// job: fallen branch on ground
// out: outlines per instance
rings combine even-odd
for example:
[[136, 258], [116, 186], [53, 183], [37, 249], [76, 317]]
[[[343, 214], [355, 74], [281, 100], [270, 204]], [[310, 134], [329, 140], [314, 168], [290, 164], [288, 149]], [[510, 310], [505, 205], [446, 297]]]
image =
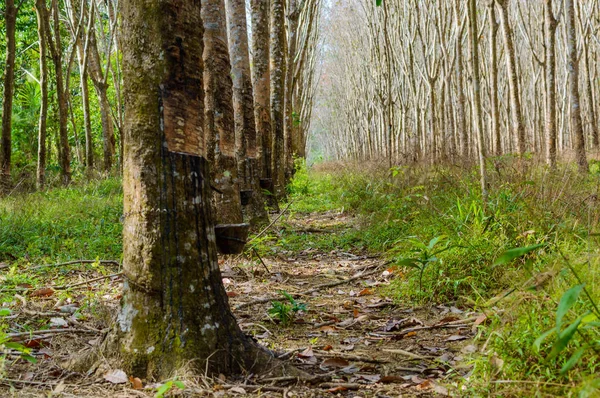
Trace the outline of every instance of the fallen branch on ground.
[[104, 332], [100, 330], [80, 329], [64, 328], [62, 329], [57, 329], [39, 330], [23, 332], [12, 333], [8, 333], [7, 336], [8, 338], [27, 337], [39, 335], [59, 334], [64, 333], [79, 333], [86, 334], [84, 333], [96, 334]]

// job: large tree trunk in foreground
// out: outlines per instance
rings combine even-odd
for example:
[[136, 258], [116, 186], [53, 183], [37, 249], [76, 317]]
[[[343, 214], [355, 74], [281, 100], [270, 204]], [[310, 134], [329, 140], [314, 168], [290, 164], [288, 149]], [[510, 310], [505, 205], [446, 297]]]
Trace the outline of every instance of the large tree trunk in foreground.
[[209, 169], [203, 154], [204, 109], [202, 60], [203, 44], [200, 1], [160, 0], [127, 0], [122, 3], [123, 33], [124, 96], [126, 112], [124, 134], [124, 248], [123, 269], [125, 284], [121, 310], [117, 322], [119, 348], [123, 369], [133, 376], [144, 378], [167, 378], [180, 367], [187, 364], [203, 374], [206, 365], [210, 372], [230, 373], [263, 365], [272, 357], [241, 332], [230, 310], [217, 263], [213, 215], [209, 203], [210, 194]]
[[203, 59], [204, 63], [205, 117], [205, 137], [207, 160], [214, 165], [211, 171], [211, 179], [216, 189], [214, 194], [217, 224], [233, 224], [242, 222], [242, 216], [237, 161], [235, 157], [235, 146], [234, 113], [232, 99], [233, 85], [231, 75], [231, 69], [227, 41], [227, 33], [224, 0], [202, 0], [202, 20], [204, 24], [204, 46]]
[[5, 13], [6, 38], [7, 42], [6, 55], [6, 60], [4, 76], [3, 105], [3, 110], [1, 140], [0, 145], [1, 150], [0, 157], [1, 166], [0, 175], [0, 189], [7, 191], [10, 186], [10, 179], [11, 157], [12, 110], [14, 87], [14, 71], [16, 51], [15, 37], [17, 9], [13, 0], [6, 0]]
[[229, 42], [233, 83], [233, 101], [236, 143], [236, 154], [238, 165], [238, 171], [241, 187], [249, 196], [249, 202], [242, 208], [245, 220], [251, 224], [257, 224], [269, 220], [265, 208], [265, 201], [259, 183], [260, 173], [257, 155], [257, 136], [255, 115], [248, 46], [247, 22], [245, 5], [245, 1], [235, 0], [226, 0], [228, 20]]
[[584, 173], [588, 172], [588, 165], [585, 148], [585, 140], [584, 136], [580, 105], [579, 82], [579, 73], [576, 32], [573, 0], [565, 0], [565, 11], [567, 35], [567, 64], [569, 76], [570, 113], [571, 131], [574, 137], [575, 145], [576, 159], [580, 171]]

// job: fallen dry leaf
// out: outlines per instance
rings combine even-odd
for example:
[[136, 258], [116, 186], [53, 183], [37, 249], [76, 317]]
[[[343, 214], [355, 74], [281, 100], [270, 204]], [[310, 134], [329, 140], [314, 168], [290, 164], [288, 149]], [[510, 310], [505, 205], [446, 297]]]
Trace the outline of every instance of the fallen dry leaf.
[[328, 333], [335, 332], [337, 329], [333, 326], [324, 326], [318, 329], [318, 330], [322, 332]]
[[227, 292], [227, 296], [229, 297], [233, 297], [231, 298], [239, 296], [239, 294], [235, 292], [231, 291], [229, 292]]
[[469, 337], [461, 335], [460, 335], [453, 335], [444, 340], [447, 341], [456, 341], [465, 340]]
[[437, 324], [439, 325], [447, 323], [456, 321], [460, 319], [459, 317], [452, 315], [442, 318]]
[[429, 380], [426, 380], [416, 386], [416, 389], [419, 390], [423, 390], [430, 389], [433, 387], [433, 383]]
[[358, 296], [362, 296], [371, 295], [373, 294], [373, 290], [369, 288], [366, 288], [364, 289], [358, 293]]
[[51, 288], [42, 288], [32, 292], [30, 295], [32, 297], [49, 297], [53, 295], [54, 294], [54, 290]]
[[333, 346], [331, 345], [327, 345], [323, 347], [322, 350], [325, 351], [329, 351], [333, 349]]
[[308, 346], [310, 347], [307, 348], [303, 351], [299, 353], [298, 352], [298, 357], [303, 358], [309, 358], [314, 356], [314, 351], [313, 353], [312, 347]]
[[241, 387], [233, 387], [229, 389], [230, 392], [234, 392], [235, 393], [244, 395], [246, 394], [246, 390]]
[[141, 390], [143, 389], [143, 385], [141, 379], [138, 379], [140, 378], [130, 376], [129, 379], [130, 383], [132, 384], [132, 388], [135, 390]]
[[323, 361], [321, 365], [323, 367], [338, 368], [342, 368], [346, 367], [350, 365], [349, 361], [345, 359], [337, 357], [333, 357], [335, 358], [329, 358]]
[[409, 338], [417, 335], [417, 332], [416, 331], [412, 331], [407, 333], [402, 337], [406, 338]]
[[347, 388], [343, 386], [339, 386], [328, 389], [327, 391], [331, 393], [335, 393], [345, 391], [347, 390]]
[[391, 375], [389, 376], [384, 376], [380, 378], [379, 382], [382, 383], [388, 384], [391, 383], [400, 383], [405, 381], [402, 377], [398, 376]]
[[123, 370], [117, 369], [109, 372], [104, 375], [104, 379], [110, 382], [110, 383], [117, 384], [127, 383], [129, 381], [127, 376], [125, 372]]
[[61, 380], [54, 388], [52, 392], [52, 395], [57, 395], [62, 393], [65, 389], [65, 384], [63, 380]]

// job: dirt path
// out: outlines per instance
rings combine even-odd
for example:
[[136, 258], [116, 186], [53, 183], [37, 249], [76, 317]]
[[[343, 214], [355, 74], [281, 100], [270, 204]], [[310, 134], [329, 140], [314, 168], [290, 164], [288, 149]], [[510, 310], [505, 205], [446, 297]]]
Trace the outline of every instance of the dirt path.
[[[183, 391], [173, 390], [174, 396], [238, 396], [309, 397], [332, 396], [355, 397], [423, 397], [459, 395], [452, 382], [469, 375], [470, 368], [462, 362], [463, 357], [477, 349], [470, 341], [478, 324], [484, 320], [484, 316], [446, 305], [411, 308], [396, 304], [383, 294], [390, 279], [400, 276], [383, 259], [338, 251], [323, 253], [308, 247], [297, 253], [284, 253], [249, 264], [247, 258], [221, 260], [223, 279], [233, 309], [243, 330], [284, 359], [320, 379], [309, 384], [292, 379], [249, 376], [246, 380], [206, 379], [185, 380], [187, 388]], [[145, 390], [133, 390], [131, 383], [111, 384], [102, 377], [74, 375], [65, 372], [57, 365], [71, 353], [95, 343], [103, 323], [101, 317], [75, 320], [63, 316], [65, 324], [54, 327], [75, 327], [89, 330], [89, 334], [59, 334], [32, 341], [33, 354], [40, 360], [34, 365], [19, 360], [9, 364], [0, 392], [0, 396], [31, 397], [48, 396], [49, 391], [55, 391], [54, 396], [77, 397], [151, 397], [155, 393]], [[352, 228], [352, 220], [343, 215], [328, 213], [301, 216], [288, 224], [301, 233], [333, 233], [341, 228]], [[118, 276], [94, 282], [90, 289], [103, 299], [106, 312], [117, 311], [121, 283]], [[13, 323], [23, 322], [23, 316], [40, 317], [53, 315], [47, 311], [61, 308], [51, 296], [41, 295], [28, 301], [14, 317]], [[269, 310], [274, 300], [287, 302], [281, 291], [294, 296], [298, 304], [304, 304], [307, 308], [298, 312], [290, 324], [284, 325]], [[77, 279], [93, 279], [93, 272]], [[61, 323], [58, 315], [52, 318], [57, 325]]]

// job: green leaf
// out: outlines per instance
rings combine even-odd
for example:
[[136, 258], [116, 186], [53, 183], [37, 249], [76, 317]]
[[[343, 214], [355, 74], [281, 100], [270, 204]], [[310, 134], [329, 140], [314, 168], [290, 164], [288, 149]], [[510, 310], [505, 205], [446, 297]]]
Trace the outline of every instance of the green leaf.
[[403, 259], [396, 260], [396, 264], [401, 266], [405, 266], [417, 268], [420, 268], [419, 262], [414, 259], [408, 258], [401, 258]]
[[566, 347], [570, 341], [577, 330], [581, 322], [581, 316], [577, 320], [570, 325], [561, 333], [560, 333], [558, 338], [555, 342], [551, 351], [547, 359], [552, 359], [558, 356]]
[[528, 253], [543, 246], [543, 244], [531, 245], [533, 246], [514, 248], [506, 251], [494, 262], [493, 266], [509, 264], [511, 261]]
[[24, 354], [20, 356], [22, 357], [20, 358], [24, 359], [29, 362], [33, 364], [35, 364], [37, 363], [37, 359], [34, 357], [28, 354]]
[[172, 382], [174, 383], [173, 384], [178, 387], [178, 388], [183, 390], [185, 389], [185, 385], [182, 381], [176, 380]]
[[10, 309], [6, 308], [0, 308], [0, 316], [7, 316], [11, 314], [13, 312]]
[[383, 1], [384, 0], [376, 0], [376, 6], [381, 6]]
[[163, 398], [164, 394], [169, 391], [172, 387], [173, 383], [174, 382], [170, 381], [160, 386], [157, 390], [155, 396], [155, 398]]
[[579, 361], [584, 353], [587, 347], [585, 346], [580, 348], [579, 348], [563, 366], [560, 371], [560, 374], [563, 375], [573, 368]]
[[573, 287], [564, 293], [560, 300], [556, 314], [556, 324], [557, 330], [561, 329], [562, 320], [564, 316], [574, 304], [577, 300], [585, 284], [581, 284]]
[[549, 335], [556, 331], [556, 328], [553, 328], [545, 332], [541, 335], [534, 341], [533, 345], [537, 352], [538, 351], [539, 351], [541, 344]]

